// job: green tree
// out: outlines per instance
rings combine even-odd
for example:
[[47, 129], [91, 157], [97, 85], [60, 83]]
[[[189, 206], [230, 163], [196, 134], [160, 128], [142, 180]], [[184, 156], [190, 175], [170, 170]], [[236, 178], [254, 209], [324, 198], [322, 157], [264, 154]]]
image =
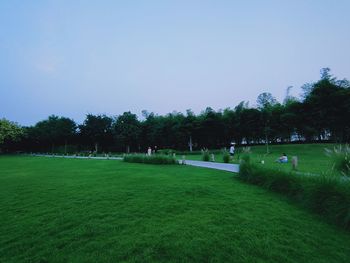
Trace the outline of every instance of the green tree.
[[305, 99], [304, 104], [308, 108], [308, 112], [311, 118], [310, 119], [312, 126], [317, 132], [318, 139], [321, 140], [329, 138], [337, 142], [346, 142], [350, 128], [349, 118], [350, 112], [350, 89], [347, 87], [339, 86], [347, 81], [338, 82], [335, 77], [330, 76], [329, 69], [325, 72], [322, 72], [321, 79], [315, 83], [312, 90]]
[[83, 124], [79, 126], [80, 134], [85, 142], [89, 147], [93, 146], [96, 153], [98, 152], [100, 145], [102, 148], [106, 148], [108, 144], [111, 144], [112, 140], [112, 129], [113, 119], [105, 115], [98, 115], [88, 114], [85, 119]]
[[40, 146], [41, 149], [51, 147], [51, 152], [55, 152], [55, 146], [65, 145], [65, 153], [67, 150], [67, 145], [68, 141], [72, 140], [76, 133], [76, 127], [77, 129], [76, 123], [72, 120], [68, 118], [64, 117], [59, 117], [54, 115], [50, 115], [46, 120], [40, 121], [33, 127], [28, 130], [28, 132], [30, 139]]
[[189, 151], [192, 152], [193, 151], [194, 141], [194, 135], [196, 127], [196, 117], [194, 113], [190, 110], [188, 109], [186, 112], [186, 117], [184, 118], [181, 126], [182, 132], [187, 140], [187, 146], [189, 147]]
[[118, 117], [115, 123], [113, 128], [114, 136], [115, 140], [126, 148], [126, 152], [129, 153], [130, 151], [130, 146], [135, 146], [139, 144], [139, 140], [141, 132], [141, 126], [139, 121], [138, 120], [136, 115], [131, 113], [132, 112], [124, 112], [123, 114]]
[[262, 121], [264, 124], [265, 143], [266, 145], [266, 153], [269, 153], [269, 143], [270, 139], [269, 137], [272, 132], [271, 126], [272, 114], [273, 107], [278, 103], [276, 99], [273, 97], [271, 93], [269, 93], [265, 92], [265, 93], [260, 94], [257, 99], [257, 103], [258, 107], [262, 114]]
[[[4, 118], [2, 119], [0, 119], [0, 147], [6, 142], [11, 141], [13, 142], [16, 141], [20, 140], [21, 136], [23, 136], [24, 131], [23, 130], [19, 125]], [[0, 152], [1, 152], [1, 148], [0, 148]]]

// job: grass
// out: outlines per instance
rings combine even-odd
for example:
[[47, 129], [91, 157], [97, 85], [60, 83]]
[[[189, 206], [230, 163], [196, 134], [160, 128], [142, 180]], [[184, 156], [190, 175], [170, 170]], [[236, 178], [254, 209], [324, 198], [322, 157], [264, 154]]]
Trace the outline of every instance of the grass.
[[[291, 171], [291, 160], [292, 156], [298, 156], [298, 172], [316, 173], [318, 174], [327, 172], [332, 170], [333, 162], [332, 158], [329, 158], [325, 153], [325, 148], [333, 148], [334, 144], [289, 144], [285, 145], [270, 145], [269, 148], [270, 153], [266, 154], [266, 146], [251, 146], [251, 162], [265, 167], [275, 169], [281, 169], [287, 171]], [[276, 163], [275, 160], [285, 152], [288, 155], [289, 163], [285, 164]], [[201, 155], [197, 154], [198, 155], [186, 155], [186, 159], [193, 160], [201, 160]], [[215, 154], [215, 158], [216, 162], [223, 162], [222, 154]], [[239, 163], [240, 153], [237, 153], [231, 162], [235, 163]], [[264, 165], [260, 164], [262, 160], [264, 160]], [[241, 147], [236, 149], [240, 151]]]
[[0, 262], [180, 262], [350, 262], [350, 234], [325, 222], [319, 217], [305, 211], [297, 205], [278, 195], [257, 187], [245, 184], [236, 179], [228, 172], [186, 166], [144, 165], [111, 160], [65, 159], [30, 157], [0, 157]]

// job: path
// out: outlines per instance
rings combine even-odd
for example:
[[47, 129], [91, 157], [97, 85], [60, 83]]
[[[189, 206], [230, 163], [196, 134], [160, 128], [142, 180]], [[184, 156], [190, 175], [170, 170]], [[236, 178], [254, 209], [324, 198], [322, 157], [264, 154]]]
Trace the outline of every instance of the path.
[[[191, 160], [186, 160], [186, 165], [189, 165], [199, 167], [214, 169], [227, 171], [237, 173], [239, 172], [239, 165], [237, 164], [220, 163], [214, 162], [197, 161]], [[70, 156], [54, 155], [34, 154], [31, 156], [48, 157], [64, 158], [83, 159], [95, 159], [104, 160], [108, 159], [113, 160], [121, 160], [124, 158], [120, 157], [95, 157], [75, 156]]]
[[186, 164], [188, 165], [201, 167], [214, 169], [227, 171], [237, 173], [239, 172], [239, 165], [237, 164], [222, 163], [212, 162], [198, 161], [190, 160], [186, 160]]

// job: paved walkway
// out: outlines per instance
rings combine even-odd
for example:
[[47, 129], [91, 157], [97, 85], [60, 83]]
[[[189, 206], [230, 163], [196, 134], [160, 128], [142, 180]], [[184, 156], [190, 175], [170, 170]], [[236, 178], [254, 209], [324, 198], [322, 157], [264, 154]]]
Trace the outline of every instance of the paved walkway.
[[[239, 172], [239, 165], [237, 164], [220, 163], [214, 162], [197, 161], [193, 160], [186, 160], [186, 165], [188, 165], [206, 168], [221, 170], [237, 173]], [[76, 156], [72, 156], [54, 155], [34, 154], [32, 156], [46, 157], [57, 158], [63, 158], [84, 159], [92, 159], [107, 160], [105, 159], [114, 160], [121, 160], [124, 158], [120, 157], [94, 157]]]
[[186, 164], [188, 165], [201, 167], [214, 169], [227, 171], [237, 173], [239, 172], [239, 165], [237, 164], [222, 163], [212, 162], [198, 161], [190, 160], [186, 160]]

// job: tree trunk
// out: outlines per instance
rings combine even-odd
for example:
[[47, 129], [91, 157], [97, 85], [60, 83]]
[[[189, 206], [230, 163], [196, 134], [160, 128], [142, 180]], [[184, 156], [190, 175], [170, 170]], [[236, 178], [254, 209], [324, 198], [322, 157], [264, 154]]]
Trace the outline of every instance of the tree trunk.
[[65, 156], [67, 153], [67, 140], [65, 140]]
[[95, 152], [97, 155], [98, 149], [98, 143], [96, 141], [95, 146]]
[[130, 146], [128, 144], [126, 147], [126, 151], [129, 155], [130, 151]]

